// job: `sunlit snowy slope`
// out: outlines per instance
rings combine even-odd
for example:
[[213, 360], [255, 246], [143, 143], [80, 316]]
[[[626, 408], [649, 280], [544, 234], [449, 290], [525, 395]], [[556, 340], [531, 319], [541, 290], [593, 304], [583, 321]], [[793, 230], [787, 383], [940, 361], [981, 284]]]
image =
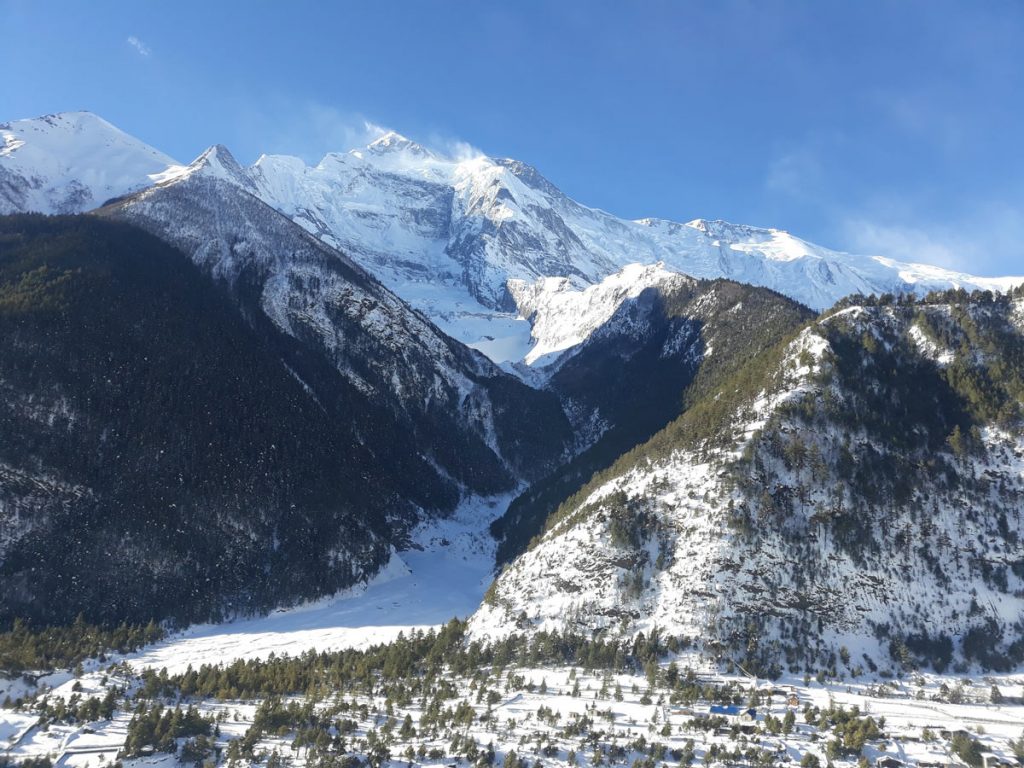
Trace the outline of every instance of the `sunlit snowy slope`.
[[509, 498], [501, 497], [468, 497], [450, 519], [428, 521], [412, 532], [410, 549], [392, 553], [390, 562], [366, 584], [323, 599], [260, 616], [219, 624], [197, 625], [126, 657], [134, 668], [168, 669], [172, 674], [184, 671], [189, 665], [216, 664], [225, 660], [266, 658], [272, 654], [296, 655], [311, 649], [322, 651], [365, 647], [392, 640], [402, 633], [439, 627], [455, 617], [467, 617], [476, 609], [491, 578], [494, 559], [494, 540], [485, 532], [489, 522], [506, 508]]
[[[248, 171], [259, 196], [320, 237], [346, 251], [408, 301], [435, 319], [445, 330], [500, 362], [524, 359], [529, 364], [550, 362], [549, 352], [572, 348], [593, 331], [593, 294], [585, 298], [591, 307], [580, 313], [580, 303], [566, 296], [634, 264], [662, 264], [664, 269], [702, 278], [724, 277], [774, 289], [819, 310], [852, 293], [918, 292], [951, 287], [1006, 289], [1024, 278], [979, 278], [926, 265], [901, 263], [886, 258], [842, 253], [808, 243], [782, 231], [698, 219], [685, 224], [655, 219], [628, 221], [570, 199], [532, 167], [518, 161], [481, 156], [451, 157], [434, 152], [392, 132], [363, 149], [328, 155], [314, 168], [293, 157], [263, 156]], [[596, 313], [610, 317], [621, 299], [640, 292], [653, 274], [636, 268], [615, 279], [620, 289], [601, 292], [609, 305]], [[529, 329], [515, 317], [544, 318]], [[640, 281], [637, 286], [621, 288], [632, 277]]]
[[78, 213], [97, 207], [107, 200], [151, 185], [158, 176], [176, 163], [173, 159], [123, 132], [98, 116], [88, 112], [68, 112], [43, 117], [0, 124], [0, 214], [33, 211], [47, 213]]
[[[632, 264], [664, 264], [664, 269], [701, 278], [725, 278], [774, 289], [818, 310], [851, 293], [917, 292], [954, 287], [1006, 290], [1024, 278], [984, 278], [877, 256], [847, 254], [814, 245], [783, 231], [697, 219], [684, 224], [660, 219], [625, 220], [572, 200], [527, 163], [469, 152], [456, 156], [432, 150], [392, 132], [363, 148], [328, 154], [314, 167], [293, 156], [263, 155], [251, 167], [226, 170], [224, 176], [284, 213], [330, 245], [341, 249], [449, 334], [499, 362], [527, 361], [536, 366], [550, 361], [549, 351], [573, 348], [569, 340], [586, 338], [593, 313], [581, 318], [574, 303], [553, 296], [594, 284]], [[73, 113], [13, 123], [3, 128], [4, 148], [0, 150], [0, 211], [83, 211], [114, 195], [184, 172], [184, 168], [93, 116]], [[548, 307], [543, 328], [525, 321], [540, 303]], [[609, 302], [630, 291], [609, 291]], [[557, 318], [549, 311], [558, 306], [566, 310]], [[650, 273], [637, 270], [625, 273], [648, 278]], [[610, 317], [617, 305], [601, 311]]]

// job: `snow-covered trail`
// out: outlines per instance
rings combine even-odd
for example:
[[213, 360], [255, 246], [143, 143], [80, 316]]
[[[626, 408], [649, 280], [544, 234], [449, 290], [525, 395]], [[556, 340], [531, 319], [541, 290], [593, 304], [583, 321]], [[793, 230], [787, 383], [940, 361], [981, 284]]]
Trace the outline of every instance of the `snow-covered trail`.
[[394, 553], [388, 566], [365, 586], [344, 593], [264, 616], [217, 624], [197, 625], [123, 658], [136, 670], [165, 668], [172, 674], [205, 664], [229, 663], [237, 659], [267, 658], [271, 654], [296, 656], [309, 649], [326, 650], [367, 647], [392, 640], [402, 632], [440, 626], [454, 617], [466, 617], [476, 609], [492, 577], [494, 562], [494, 543], [487, 531], [490, 522], [504, 511], [511, 500], [511, 495], [485, 499], [474, 499], [461, 507], [452, 518], [423, 525], [414, 535], [414, 541], [424, 549]]

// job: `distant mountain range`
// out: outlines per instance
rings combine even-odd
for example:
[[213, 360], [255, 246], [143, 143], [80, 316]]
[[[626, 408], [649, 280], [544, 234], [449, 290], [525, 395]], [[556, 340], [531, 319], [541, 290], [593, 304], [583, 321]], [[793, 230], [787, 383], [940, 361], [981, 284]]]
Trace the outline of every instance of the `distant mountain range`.
[[[264, 155], [249, 168], [241, 168], [224, 147], [216, 147], [218, 173], [296, 221], [315, 236], [345, 253], [449, 334], [501, 363], [543, 364], [588, 334], [590, 322], [577, 327], [578, 309], [570, 298], [556, 294], [584, 290], [632, 264], [662, 264], [664, 269], [699, 278], [724, 278], [773, 289], [820, 311], [848, 294], [918, 293], [947, 288], [1003, 290], [1024, 281], [1024, 277], [984, 278], [878, 256], [852, 255], [813, 245], [783, 231], [698, 219], [683, 224], [659, 219], [625, 220], [573, 201], [526, 162], [481, 156], [454, 158], [423, 146], [390, 132], [363, 149], [328, 154], [313, 168], [294, 156]], [[0, 212], [80, 212], [106, 200], [192, 171], [89, 113], [65, 113], [0, 125]], [[544, 318], [543, 322], [526, 323], [520, 317]], [[209, 167], [210, 150], [198, 161]]]

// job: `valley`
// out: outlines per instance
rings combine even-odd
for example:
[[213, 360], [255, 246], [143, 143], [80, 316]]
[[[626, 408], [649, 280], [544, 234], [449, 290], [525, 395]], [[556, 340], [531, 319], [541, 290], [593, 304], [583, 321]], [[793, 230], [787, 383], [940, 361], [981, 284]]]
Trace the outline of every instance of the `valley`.
[[391, 132], [311, 164], [290, 155], [263, 155], [246, 167], [219, 143], [183, 164], [85, 111], [0, 124], [0, 768], [136, 768], [179, 765], [279, 768], [501, 768], [723, 766], [1009, 766], [1024, 758], [1024, 277], [983, 275], [817, 246], [782, 230], [711, 220], [624, 219], [573, 200], [526, 162], [469, 151], [438, 151]]

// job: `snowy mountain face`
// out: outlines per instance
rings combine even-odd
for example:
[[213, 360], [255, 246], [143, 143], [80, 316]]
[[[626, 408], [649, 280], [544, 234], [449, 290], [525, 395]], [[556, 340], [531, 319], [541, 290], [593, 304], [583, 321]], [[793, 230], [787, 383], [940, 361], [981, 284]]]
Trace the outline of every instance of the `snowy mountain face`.
[[1024, 390], [1024, 336], [1020, 320], [1021, 300], [972, 301], [963, 296], [932, 304], [853, 306], [814, 322], [778, 352], [754, 360], [749, 369], [594, 480], [550, 517], [543, 535], [497, 579], [470, 626], [477, 639], [551, 628], [629, 636], [654, 629], [687, 637], [708, 652], [746, 662], [748, 669], [867, 669], [895, 664], [975, 664], [1004, 670], [1024, 659], [1024, 445], [1019, 428]]
[[[582, 289], [575, 288], [568, 278], [541, 278], [532, 283], [520, 280], [508, 280], [508, 289], [521, 315], [530, 321], [534, 344], [523, 360], [526, 366], [548, 369], [549, 374], [565, 350], [574, 350], [609, 321], [626, 301], [634, 300], [645, 291], [652, 289], [671, 292], [682, 286], [695, 284], [693, 278], [667, 271], [662, 264], [648, 265], [632, 264], [594, 284]], [[617, 328], [609, 328], [608, 332], [615, 333]]]
[[[530, 326], [530, 340], [514, 317], [536, 317], [538, 295], [583, 289], [633, 264], [662, 264], [665, 269], [707, 279], [723, 277], [776, 290], [819, 310], [852, 293], [917, 292], [956, 287], [1006, 290], [1024, 278], [978, 278], [924, 265], [900, 263], [886, 258], [846, 254], [815, 246], [781, 231], [699, 219], [685, 224], [653, 219], [627, 221], [572, 201], [528, 164], [479, 156], [463, 159], [447, 158], [391, 133], [363, 150], [328, 155], [313, 169], [292, 157], [263, 157], [248, 171], [260, 197], [322, 238], [346, 252], [457, 338], [488, 353], [496, 360], [542, 365], [552, 348], [565, 349], [571, 338], [584, 338], [592, 318], [580, 318], [569, 310], [555, 320], [553, 309], [564, 302], [548, 298], [547, 322]], [[638, 279], [637, 294], [650, 273], [635, 267], [615, 280]], [[625, 295], [621, 290], [607, 293], [607, 301]], [[602, 310], [610, 316], [616, 306]], [[550, 337], [552, 324], [560, 328]]]
[[174, 160], [121, 131], [90, 112], [69, 112], [39, 118], [0, 124], [0, 214], [23, 212], [62, 213], [78, 213], [95, 208], [109, 199], [149, 186], [163, 173], [176, 164]]
[[[578, 317], [556, 293], [581, 290], [633, 264], [663, 264], [666, 270], [706, 279], [721, 277], [774, 289], [818, 310], [851, 293], [924, 292], [952, 287], [1006, 289], [1024, 278], [978, 278], [925, 265], [901, 263], [881, 257], [846, 254], [815, 246], [781, 231], [697, 219], [686, 224], [654, 219], [627, 221], [571, 200], [534, 168], [519, 161], [475, 155], [454, 158], [390, 132], [363, 149], [327, 154], [315, 167], [291, 156], [263, 156], [249, 168], [220, 169], [220, 177], [242, 186], [333, 247], [345, 253], [452, 336], [501, 363], [524, 362], [536, 368], [550, 361], [550, 352], [573, 348], [569, 341], [586, 337], [594, 316]], [[188, 170], [85, 112], [11, 123], [3, 129], [4, 149], [0, 149], [0, 211], [77, 211], [96, 206], [105, 199], [180, 175]], [[615, 279], [650, 277], [637, 267]], [[536, 313], [540, 293], [548, 294], [546, 313]], [[603, 297], [610, 301], [629, 293], [618, 290]], [[525, 317], [547, 320], [530, 326]]]

